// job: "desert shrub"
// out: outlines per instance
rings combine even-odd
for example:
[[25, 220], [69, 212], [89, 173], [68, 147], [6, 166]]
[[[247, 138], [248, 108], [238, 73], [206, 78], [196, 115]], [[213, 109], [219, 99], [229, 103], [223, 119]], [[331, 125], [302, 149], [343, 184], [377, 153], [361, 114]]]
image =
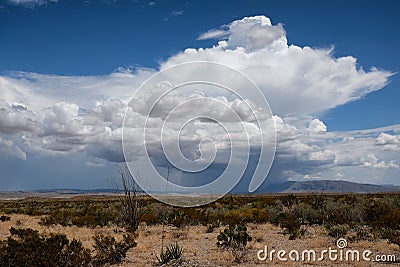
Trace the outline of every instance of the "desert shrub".
[[216, 220], [212, 222], [207, 225], [207, 228], [206, 233], [211, 233], [213, 232], [215, 228], [217, 228], [221, 226], [221, 222], [220, 220]]
[[390, 239], [394, 236], [396, 236], [397, 232], [397, 231], [391, 228], [385, 227], [381, 227], [377, 228], [373, 227], [371, 231], [373, 235], [377, 238], [382, 239]]
[[357, 224], [359, 226], [365, 225], [366, 219], [366, 209], [368, 205], [368, 199], [364, 196], [357, 196], [352, 204], [351, 214], [350, 217], [352, 218], [352, 222]]
[[266, 210], [262, 208], [255, 207], [250, 203], [246, 204], [248, 205], [243, 206], [236, 210], [232, 210], [228, 211], [225, 215], [226, 217], [227, 224], [250, 223], [261, 223], [268, 222], [268, 215]]
[[400, 195], [398, 194], [391, 194], [389, 195], [384, 195], [380, 200], [380, 202], [388, 206], [395, 207], [400, 207]]
[[269, 216], [266, 210], [261, 208], [252, 208], [252, 222], [255, 223], [265, 223], [269, 221]]
[[191, 207], [193, 208], [184, 208], [182, 209], [187, 219], [186, 223], [190, 224], [191, 225], [207, 225], [209, 222], [209, 215], [210, 215], [205, 208], [195, 208]]
[[171, 245], [167, 246], [165, 250], [163, 248], [159, 256], [157, 256], [157, 259], [160, 265], [169, 263], [170, 262], [174, 260], [178, 260], [182, 259], [183, 253], [184, 253], [184, 249], [183, 248], [179, 246], [177, 242], [173, 243], [175, 244], [169, 244]]
[[353, 208], [346, 204], [340, 204], [338, 203], [336, 207], [330, 211], [327, 219], [327, 223], [334, 224], [350, 224], [354, 223], [353, 219]]
[[145, 211], [141, 219], [143, 223], [144, 222], [149, 225], [152, 225], [161, 223], [160, 218], [155, 212], [150, 210], [147, 210]]
[[303, 224], [311, 224], [309, 225], [318, 224], [322, 224], [323, 222], [323, 215], [315, 209], [309, 204], [302, 202], [298, 204], [293, 206], [293, 210], [292, 211], [293, 215], [300, 219], [302, 225]]
[[206, 226], [210, 224], [214, 224], [217, 220], [218, 222], [219, 220], [220, 224], [226, 224], [225, 220], [225, 216], [224, 216], [227, 211], [225, 208], [208, 207], [202, 211], [203, 216], [200, 222], [202, 225]]
[[356, 236], [356, 240], [358, 241], [362, 240], [373, 241], [376, 239], [375, 235], [372, 233], [370, 228], [368, 227], [359, 227], [355, 229]]
[[400, 230], [400, 209], [394, 206], [390, 206], [382, 201], [371, 201], [366, 210], [366, 219], [369, 224], [370, 225], [375, 228], [390, 228], [396, 230]]
[[268, 205], [265, 207], [266, 211], [268, 214], [268, 221], [273, 224], [275, 225], [279, 225], [281, 218], [283, 214], [284, 206], [281, 201], [281, 200], [277, 199], [273, 205]]
[[224, 213], [223, 218], [224, 225], [225, 224], [230, 225], [234, 225], [239, 224], [244, 222], [244, 218], [239, 210], [228, 210]]
[[341, 224], [339, 225], [326, 225], [327, 234], [332, 237], [337, 238], [344, 237], [346, 236], [350, 226]]
[[315, 209], [321, 211], [325, 211], [326, 209], [327, 204], [328, 200], [330, 200], [331, 199], [324, 195], [312, 195], [311, 200], [311, 206]]
[[93, 228], [99, 226], [103, 227], [112, 224], [122, 224], [123, 221], [120, 214], [121, 206], [110, 202], [106, 201], [100, 203], [85, 201], [81, 203], [76, 203], [68, 207], [60, 207], [52, 210], [48, 215], [41, 219], [40, 223], [44, 225], [48, 225], [59, 224], [63, 226], [71, 226], [71, 225], [92, 227]]
[[185, 226], [189, 225], [190, 220], [189, 218], [182, 209], [173, 209], [167, 216], [167, 222], [178, 228], [181, 228]]
[[389, 242], [397, 245], [400, 246], [400, 232], [399, 230], [395, 230], [391, 228], [387, 227], [380, 227], [376, 228], [372, 228], [371, 234], [375, 237], [373, 238], [387, 239]]
[[88, 249], [83, 248], [82, 243], [79, 241], [75, 239], [71, 241], [69, 245], [65, 247], [61, 254], [60, 261], [60, 266], [69, 267], [83, 267], [90, 266], [90, 264], [92, 260], [90, 252]]
[[198, 221], [198, 223], [204, 226], [213, 222], [216, 220], [220, 220], [222, 223], [222, 217], [215, 214], [217, 209], [213, 204], [209, 204], [203, 207], [202, 208], [199, 214], [198, 214], [200, 217]]
[[230, 225], [223, 230], [217, 237], [218, 243], [217, 241], [217, 246], [229, 249], [229, 248], [238, 249], [244, 249], [248, 242], [252, 240], [251, 236], [247, 233], [247, 228], [245, 225], [237, 224], [235, 225]]
[[300, 230], [301, 226], [301, 223], [299, 219], [295, 215], [288, 213], [283, 213], [280, 220], [280, 227], [285, 229], [286, 231], [289, 235], [289, 239], [292, 240], [296, 239], [301, 237], [302, 233]]
[[123, 240], [119, 242], [116, 241], [114, 237], [101, 234], [97, 234], [93, 237], [95, 243], [94, 245], [95, 255], [94, 262], [94, 266], [103, 266], [107, 264], [115, 264], [121, 262], [123, 258], [125, 258], [127, 251], [131, 248], [136, 246], [137, 244], [135, 241], [136, 234], [132, 233], [129, 233], [123, 236]]
[[391, 235], [388, 239], [389, 242], [397, 245], [400, 247], [400, 233], [397, 231]]
[[11, 218], [9, 216], [3, 215], [1, 217], [0, 215], [0, 220], [1, 222], [10, 221]]
[[141, 222], [145, 222], [149, 225], [157, 224], [161, 224], [162, 222], [167, 220], [167, 215], [171, 212], [169, 211], [173, 209], [171, 207], [161, 203], [156, 202], [158, 203], [151, 203], [143, 207], [143, 214], [141, 217]]
[[284, 206], [289, 208], [293, 206], [294, 204], [298, 204], [298, 200], [297, 197], [292, 194], [288, 194], [290, 195], [286, 195], [282, 197], [281, 196], [281, 200]]
[[65, 235], [57, 234], [52, 234], [49, 236], [40, 235], [37, 231], [27, 228], [28, 229], [16, 229], [12, 227], [10, 230], [11, 237], [10, 235], [7, 240], [2, 242], [0, 246], [0, 266], [8, 267], [9, 266], [43, 266], [47, 267], [60, 266], [89, 266], [91, 259], [89, 250], [83, 248], [81, 243], [76, 240], [69, 242]]

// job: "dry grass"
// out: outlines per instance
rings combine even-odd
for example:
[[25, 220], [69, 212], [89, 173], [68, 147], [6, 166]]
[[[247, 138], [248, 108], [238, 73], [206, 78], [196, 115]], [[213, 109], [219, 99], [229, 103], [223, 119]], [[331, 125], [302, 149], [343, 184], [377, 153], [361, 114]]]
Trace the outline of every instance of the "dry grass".
[[[232, 252], [216, 248], [217, 234], [224, 228], [215, 229], [213, 233], [206, 233], [206, 226], [192, 226], [179, 229], [172, 226], [165, 226], [163, 231], [163, 226], [149, 226], [142, 224], [139, 229], [138, 246], [130, 250], [125, 261], [117, 266], [153, 266], [156, 262], [156, 256], [161, 252], [161, 236], [165, 235], [164, 246], [177, 241], [184, 249], [185, 266], [261, 266], [270, 265], [270, 262], [261, 262], [257, 260], [257, 251], [264, 248], [267, 244], [269, 249], [284, 249], [288, 251], [295, 249], [299, 251], [306, 249], [313, 249], [317, 251], [330, 247], [336, 248], [334, 239], [326, 236], [323, 227], [319, 226], [307, 228], [307, 234], [301, 239], [290, 241], [287, 235], [284, 235], [282, 229], [269, 224], [248, 224], [248, 232], [254, 239], [249, 243], [240, 263], [235, 263]], [[91, 249], [93, 244], [92, 238], [94, 234], [100, 232], [115, 236], [119, 241], [122, 237], [123, 229], [116, 227], [90, 228], [73, 226], [69, 227], [63, 227], [58, 225], [48, 226], [39, 225], [40, 217], [13, 214], [10, 221], [0, 222], [0, 240], [4, 240], [9, 234], [9, 230], [11, 226], [22, 228], [31, 228], [43, 233], [65, 233], [69, 239], [74, 238], [80, 240], [84, 246]], [[364, 241], [349, 243], [349, 248], [362, 250], [368, 249], [381, 254], [395, 254], [397, 259], [400, 259], [400, 251], [397, 245], [389, 244], [384, 239], [374, 242]], [[274, 263], [280, 266], [399, 266], [399, 263], [383, 264], [363, 262], [346, 264], [336, 264], [328, 260], [302, 265], [297, 262], [291, 262], [285, 263], [275, 260]]]

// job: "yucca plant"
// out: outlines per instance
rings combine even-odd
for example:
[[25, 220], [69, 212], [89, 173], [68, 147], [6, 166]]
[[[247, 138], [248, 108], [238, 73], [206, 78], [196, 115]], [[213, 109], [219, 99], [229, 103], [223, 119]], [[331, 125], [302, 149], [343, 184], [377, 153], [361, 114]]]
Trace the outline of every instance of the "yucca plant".
[[168, 245], [165, 250], [163, 248], [162, 250], [158, 258], [158, 255], [157, 258], [158, 261], [161, 265], [164, 264], [168, 263], [173, 260], [178, 260], [182, 258], [184, 251], [184, 249], [176, 242], [173, 244]]

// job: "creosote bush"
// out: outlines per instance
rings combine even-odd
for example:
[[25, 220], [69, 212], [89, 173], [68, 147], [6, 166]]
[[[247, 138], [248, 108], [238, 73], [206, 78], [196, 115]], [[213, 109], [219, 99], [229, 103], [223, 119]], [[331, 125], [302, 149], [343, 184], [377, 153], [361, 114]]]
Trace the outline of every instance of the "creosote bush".
[[135, 241], [136, 234], [130, 233], [123, 236], [123, 240], [121, 242], [117, 242], [114, 237], [101, 234], [96, 234], [94, 237], [95, 244], [94, 245], [95, 252], [96, 252], [94, 261], [94, 266], [103, 266], [107, 264], [115, 264], [122, 261], [123, 258], [125, 258], [127, 251], [131, 248], [136, 246], [137, 244]]
[[375, 241], [376, 237], [376, 235], [374, 235], [368, 227], [359, 227], [355, 229], [356, 237], [355, 237], [357, 241], [365, 240], [370, 241]]
[[288, 214], [284, 213], [286, 214], [282, 214], [281, 218], [280, 222], [281, 220], [280, 226], [286, 230], [289, 235], [289, 239], [292, 240], [296, 239], [302, 236], [301, 225], [300, 221], [297, 217], [292, 214]]
[[49, 236], [40, 235], [37, 231], [30, 229], [16, 229], [12, 227], [10, 230], [11, 237], [10, 235], [7, 240], [2, 242], [0, 246], [0, 266], [7, 267], [16, 266], [43, 266], [47, 267], [58, 266], [89, 266], [91, 259], [90, 251], [88, 249], [84, 249], [80, 241], [74, 240], [70, 242], [65, 235], [59, 234], [52, 234]]
[[337, 238], [343, 238], [347, 235], [349, 228], [349, 226], [347, 225], [326, 225], [327, 234], [332, 237]]
[[131, 233], [124, 236], [122, 242], [116, 242], [114, 237], [101, 235], [94, 236], [95, 246], [95, 253], [92, 257], [91, 251], [83, 247], [81, 242], [74, 239], [70, 242], [64, 234], [56, 234], [44, 235], [35, 230], [29, 228], [23, 229], [17, 229], [12, 227], [10, 230], [10, 236], [4, 241], [0, 242], [0, 266], [5, 267], [37, 266], [40, 267], [88, 267], [92, 266], [99, 267], [117, 263], [122, 261], [128, 250], [136, 245], [135, 238], [137, 236]]

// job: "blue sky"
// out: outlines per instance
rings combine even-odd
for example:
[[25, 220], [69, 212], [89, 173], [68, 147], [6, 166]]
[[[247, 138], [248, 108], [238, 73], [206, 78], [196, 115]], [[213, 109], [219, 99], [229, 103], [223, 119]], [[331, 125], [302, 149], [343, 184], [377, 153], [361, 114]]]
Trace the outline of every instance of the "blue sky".
[[[362, 176], [368, 164], [379, 166], [373, 169], [375, 177], [364, 182], [400, 184], [394, 176], [399, 156], [396, 125], [400, 124], [399, 118], [400, 80], [397, 73], [400, 68], [400, 54], [395, 51], [400, 46], [398, 1], [303, 1], [274, 1], [81, 1], [12, 0], [0, 2], [0, 76], [7, 80], [7, 86], [40, 93], [43, 97], [52, 99], [47, 106], [40, 100], [32, 104], [32, 112], [51, 107], [56, 111], [55, 103], [60, 100], [77, 105], [80, 110], [93, 108], [77, 96], [81, 92], [70, 89], [77, 84], [83, 88], [95, 87], [102, 83], [124, 83], [126, 77], [115, 77], [111, 74], [128, 72], [140, 76], [136, 71], [149, 72], [142, 77], [147, 77], [162, 65], [174, 61], [176, 56], [187, 48], [209, 48], [217, 45], [218, 39], [197, 40], [201, 34], [213, 29], [224, 29], [234, 21], [260, 14], [271, 19], [273, 26], [282, 23], [288, 43], [301, 47], [308, 46], [316, 50], [320, 48], [334, 48], [329, 57], [334, 59], [350, 55], [357, 59], [356, 68], [362, 67], [367, 73], [371, 67], [394, 74], [387, 78], [388, 85], [358, 95], [355, 101], [348, 99], [314, 111], [290, 114], [283, 111], [276, 112], [284, 121], [301, 131], [314, 117], [327, 126], [329, 137], [324, 138], [323, 157], [329, 157], [331, 151], [337, 152], [338, 147], [327, 147], [328, 139], [352, 137], [356, 139], [381, 138], [384, 150], [377, 152], [368, 145], [365, 151], [360, 151], [359, 159], [355, 160], [361, 167], [350, 167], [358, 164], [340, 165], [337, 154], [334, 166], [321, 170], [321, 166], [298, 171], [302, 156], [292, 152], [296, 160], [285, 162], [278, 160], [275, 165], [286, 169], [273, 168], [272, 173], [277, 176], [286, 172], [285, 179], [300, 179], [297, 177], [340, 177], [344, 179], [363, 182], [355, 176]], [[57, 154], [47, 153], [45, 148], [24, 145], [24, 138], [29, 135], [29, 129], [9, 130], [4, 121], [0, 128], [5, 152], [1, 163], [0, 186], [7, 190], [28, 188], [80, 187], [85, 188], [108, 187], [114, 171], [111, 156], [105, 156], [82, 143], [81, 147], [65, 148], [63, 143], [55, 143]], [[116, 97], [130, 95], [118, 88], [118, 93], [108, 92], [103, 96]], [[305, 143], [311, 147], [322, 140], [308, 139]], [[44, 136], [36, 133], [30, 138], [43, 141]], [[20, 149], [26, 156], [9, 157], [7, 153], [20, 154]], [[138, 86], [144, 78], [133, 81], [131, 87]], [[64, 110], [72, 111], [75, 106], [63, 105]], [[0, 96], [9, 107], [13, 104], [4, 97]], [[106, 147], [101, 151], [114, 151], [119, 149]], [[376, 128], [371, 134], [359, 131]], [[62, 167], [64, 162], [69, 162], [70, 168]], [[7, 93], [5, 82], [0, 84]], [[382, 132], [391, 135], [382, 137]], [[60, 165], [63, 174], [59, 176]], [[108, 125], [114, 130], [116, 125]], [[57, 139], [61, 135], [53, 135]]]

